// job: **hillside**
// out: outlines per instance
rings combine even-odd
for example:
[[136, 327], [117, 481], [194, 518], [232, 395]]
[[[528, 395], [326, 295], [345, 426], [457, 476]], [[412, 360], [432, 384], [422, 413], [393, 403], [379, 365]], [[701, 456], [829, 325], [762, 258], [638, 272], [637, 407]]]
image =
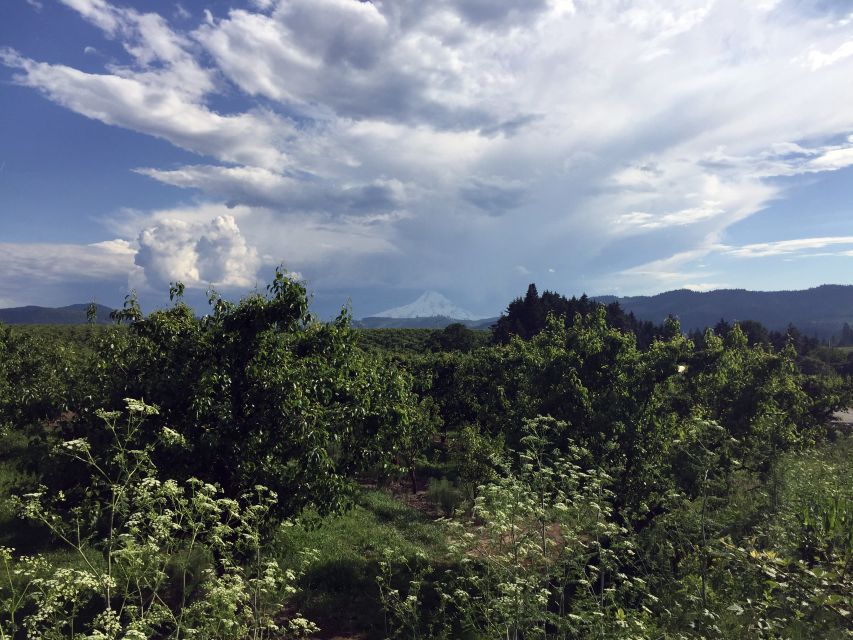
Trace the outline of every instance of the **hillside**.
[[722, 318], [730, 322], [737, 320], [756, 320], [771, 329], [782, 329], [792, 323], [806, 333], [825, 337], [838, 334], [845, 322], [853, 323], [853, 285], [822, 285], [808, 290], [763, 292], [737, 289], [727, 289], [704, 292], [685, 290], [670, 291], [652, 296], [631, 296], [627, 297], [601, 296], [595, 299], [606, 304], [616, 301], [626, 311], [632, 312], [640, 319], [662, 322], [669, 314], [678, 317], [684, 330], [702, 329], [715, 324]]
[[[30, 306], [0, 309], [0, 322], [8, 324], [82, 324], [87, 322], [87, 312], [88, 304], [75, 304], [57, 308]], [[109, 323], [112, 309], [102, 305], [97, 305], [97, 323]]]

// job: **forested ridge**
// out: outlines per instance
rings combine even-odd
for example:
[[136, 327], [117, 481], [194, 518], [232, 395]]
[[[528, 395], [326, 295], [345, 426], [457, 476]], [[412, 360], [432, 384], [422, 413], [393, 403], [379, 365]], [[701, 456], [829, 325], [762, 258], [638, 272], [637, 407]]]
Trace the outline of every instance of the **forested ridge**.
[[87, 312], [95, 312], [93, 317], [96, 322], [105, 324], [110, 322], [111, 309], [102, 305], [75, 304], [63, 307], [53, 308], [34, 306], [7, 308], [0, 309], [0, 322], [8, 324], [62, 324], [66, 325], [81, 324], [87, 321]]
[[853, 322], [853, 285], [826, 285], [803, 290], [779, 291], [752, 291], [741, 289], [719, 289], [710, 291], [674, 290], [650, 296], [603, 296], [596, 299], [605, 304], [617, 302], [625, 309], [644, 319], [659, 323], [669, 315], [677, 315], [685, 329], [695, 330], [712, 325], [722, 318], [730, 322], [748, 320], [759, 322], [771, 329], [781, 330], [791, 324], [810, 336], [816, 335], [822, 339], [839, 336], [845, 323]]
[[212, 293], [209, 314], [200, 317], [183, 300], [183, 285], [172, 286], [169, 307], [144, 315], [132, 294], [111, 325], [40, 328], [0, 326], [0, 489], [0, 638], [834, 638], [853, 638], [853, 440], [831, 417], [852, 403], [848, 361], [793, 328], [771, 332], [757, 322], [725, 323], [687, 335], [673, 317], [658, 324], [638, 320], [619, 306], [529, 290], [509, 306], [490, 333], [454, 324], [443, 330], [356, 330], [346, 309], [331, 323], [310, 315], [306, 287], [278, 271], [266, 291], [232, 302]]

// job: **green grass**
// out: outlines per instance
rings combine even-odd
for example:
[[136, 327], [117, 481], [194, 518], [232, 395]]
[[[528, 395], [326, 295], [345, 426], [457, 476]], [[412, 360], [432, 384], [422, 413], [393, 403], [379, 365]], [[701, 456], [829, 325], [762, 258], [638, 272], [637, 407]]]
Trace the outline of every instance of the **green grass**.
[[21, 432], [9, 431], [0, 436], [0, 545], [13, 548], [19, 553], [31, 555], [37, 553], [43, 553], [52, 560], [61, 561], [62, 566], [73, 565], [75, 561], [72, 553], [57, 548], [44, 527], [21, 520], [16, 513], [16, 509], [11, 499], [13, 495], [34, 485], [35, 479], [21, 470], [16, 462], [27, 445], [27, 440]]
[[783, 489], [782, 503], [787, 504], [802, 505], [808, 503], [816, 494], [839, 495], [853, 500], [853, 436], [842, 436], [831, 442], [826, 442], [815, 448], [786, 455], [780, 465]]
[[354, 508], [343, 514], [324, 518], [311, 526], [295, 525], [284, 529], [279, 537], [280, 552], [288, 565], [298, 562], [299, 552], [308, 549], [316, 550], [316, 560], [311, 562], [302, 581], [303, 594], [297, 604], [301, 613], [319, 625], [323, 631], [320, 637], [354, 637], [381, 638], [383, 614], [378, 601], [378, 589], [375, 579], [379, 572], [378, 564], [386, 549], [391, 549], [397, 558], [412, 558], [421, 553], [431, 560], [440, 560], [444, 554], [446, 536], [441, 524], [400, 502], [382, 490], [364, 490], [359, 494]]

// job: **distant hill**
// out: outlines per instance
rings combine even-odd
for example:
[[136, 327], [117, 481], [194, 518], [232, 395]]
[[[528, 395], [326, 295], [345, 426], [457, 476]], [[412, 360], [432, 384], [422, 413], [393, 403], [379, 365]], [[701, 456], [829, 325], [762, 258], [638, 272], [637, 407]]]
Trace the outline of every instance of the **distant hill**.
[[[12, 308], [0, 309], [0, 322], [8, 324], [85, 324], [87, 320], [87, 314], [88, 304], [76, 304], [63, 307], [54, 308], [35, 306], [28, 306]], [[110, 323], [111, 308], [101, 305], [97, 305], [97, 323]]]
[[754, 320], [760, 322], [770, 329], [780, 330], [792, 324], [808, 335], [816, 335], [823, 338], [839, 334], [845, 321], [853, 325], [853, 285], [823, 285], [806, 290], [765, 292], [736, 289], [724, 289], [707, 292], [699, 292], [688, 290], [675, 290], [651, 296], [631, 296], [627, 297], [599, 296], [594, 299], [606, 304], [617, 301], [625, 311], [633, 312], [640, 319], [661, 322], [669, 315], [677, 316], [684, 330], [702, 329], [716, 324], [721, 318], [731, 322], [738, 320]]
[[434, 316], [407, 318], [385, 317], [376, 316], [363, 318], [354, 322], [353, 326], [360, 328], [376, 329], [387, 328], [410, 328], [433, 329], [442, 329], [453, 323], [461, 323], [472, 329], [488, 329], [498, 318], [471, 320], [441, 316]]

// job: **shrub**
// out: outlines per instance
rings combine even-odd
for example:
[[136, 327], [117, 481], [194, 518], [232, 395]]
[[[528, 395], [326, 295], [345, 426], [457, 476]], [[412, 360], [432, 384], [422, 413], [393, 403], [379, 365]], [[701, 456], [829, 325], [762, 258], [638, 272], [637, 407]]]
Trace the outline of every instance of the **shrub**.
[[463, 499], [461, 493], [445, 476], [440, 479], [431, 478], [428, 488], [428, 495], [431, 501], [440, 506], [445, 515], [449, 516], [453, 514]]

